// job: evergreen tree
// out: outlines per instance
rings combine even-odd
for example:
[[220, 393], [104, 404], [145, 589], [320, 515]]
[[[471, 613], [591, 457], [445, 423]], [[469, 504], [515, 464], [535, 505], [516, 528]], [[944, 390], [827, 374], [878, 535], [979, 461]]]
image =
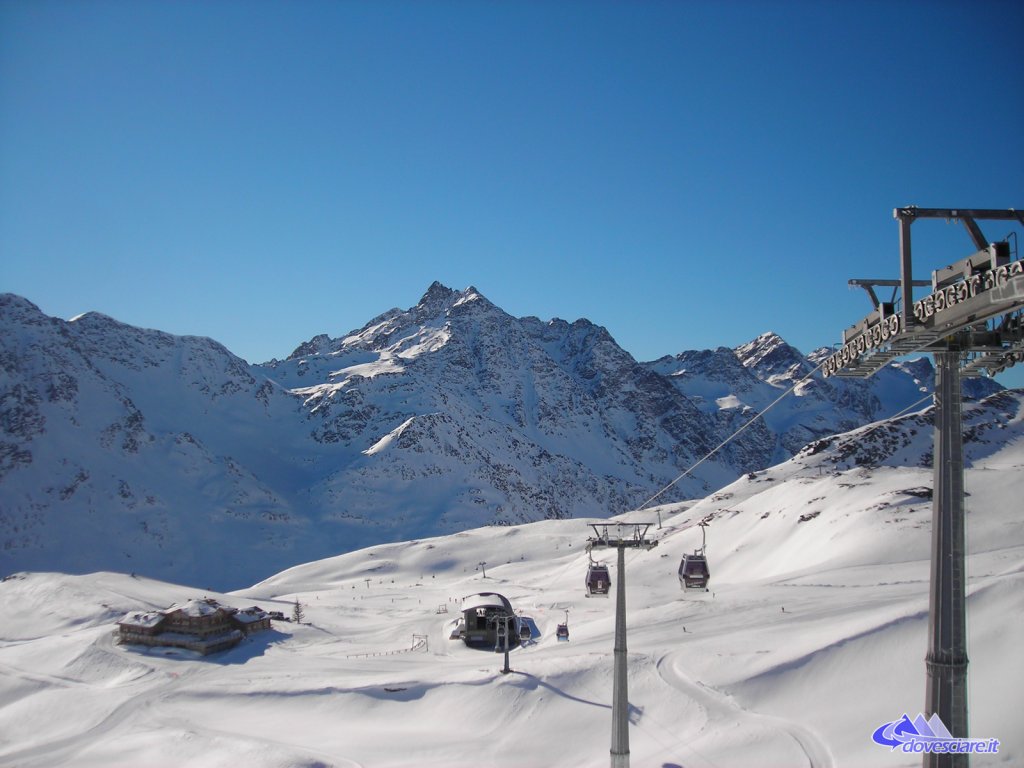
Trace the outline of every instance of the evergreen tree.
[[302, 605], [296, 597], [292, 613], [292, 619], [295, 623], [300, 624], [304, 621], [304, 611]]

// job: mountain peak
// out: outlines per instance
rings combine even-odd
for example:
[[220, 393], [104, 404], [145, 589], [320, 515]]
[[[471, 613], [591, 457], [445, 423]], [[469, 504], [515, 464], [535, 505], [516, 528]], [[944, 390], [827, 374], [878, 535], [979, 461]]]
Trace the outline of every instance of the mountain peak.
[[762, 334], [752, 341], [735, 349], [736, 354], [745, 367], [753, 371], [760, 378], [767, 380], [780, 377], [791, 378], [803, 373], [807, 368], [806, 360], [801, 353], [790, 345], [779, 335], [770, 331]]
[[114, 327], [123, 326], [124, 324], [109, 315], [95, 311], [87, 311], [69, 319], [68, 322], [93, 327]]
[[0, 293], [0, 309], [10, 308], [25, 311], [29, 311], [37, 313], [41, 313], [39, 307], [27, 299], [12, 293]]
[[413, 310], [417, 317], [435, 316], [445, 314], [455, 307], [460, 306], [468, 302], [479, 301], [489, 304], [485, 297], [472, 285], [461, 291], [449, 288], [438, 281], [434, 281], [420, 300]]
[[447, 303], [456, 291], [435, 280], [429, 287], [418, 303], [417, 307], [438, 306]]

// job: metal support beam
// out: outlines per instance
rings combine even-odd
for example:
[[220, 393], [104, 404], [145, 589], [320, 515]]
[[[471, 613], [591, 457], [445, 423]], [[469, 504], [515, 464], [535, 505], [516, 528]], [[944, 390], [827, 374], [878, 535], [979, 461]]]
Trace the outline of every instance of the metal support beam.
[[[898, 288], [902, 286], [902, 281], [898, 280], [874, 279], [854, 279], [848, 280], [848, 285], [852, 287], [861, 287], [868, 293], [873, 309], [877, 309], [882, 302], [878, 298], [873, 287], [891, 287]], [[922, 287], [931, 286], [931, 281], [925, 280], [911, 280], [911, 285]], [[895, 301], [895, 292], [894, 290], [893, 301]]]
[[610, 757], [610, 768], [629, 768], [630, 762], [628, 723], [628, 673], [625, 583], [625, 546], [618, 546], [616, 586], [616, 613], [614, 651], [614, 667], [612, 712], [613, 718]]
[[913, 221], [913, 216], [902, 216], [898, 208], [896, 214], [899, 220], [900, 276], [901, 304], [900, 311], [901, 329], [909, 329], [914, 321], [913, 310], [913, 284], [910, 228]]
[[511, 671], [509, 664], [510, 638], [511, 632], [510, 625], [515, 619], [511, 616], [502, 616], [497, 619], [496, 634], [496, 643], [503, 649], [504, 655], [504, 664], [501, 670], [502, 674], [509, 674]]
[[978, 250], [984, 250], [989, 246], [989, 242], [982, 232], [973, 218], [964, 216], [961, 220], [973, 242]]
[[912, 308], [913, 301], [912, 296], [911, 249], [910, 226], [918, 218], [933, 218], [956, 219], [962, 221], [976, 247], [980, 250], [988, 247], [989, 243], [976, 223], [975, 219], [990, 220], [1009, 220], [1024, 223], [1024, 217], [1014, 209], [951, 209], [919, 208], [914, 205], [894, 209], [894, 216], [899, 222], [899, 240], [901, 264], [900, 282], [902, 294], [901, 317], [903, 329], [910, 328], [913, 319]]
[[876, 281], [857, 279], [850, 279], [847, 284], [853, 287], [861, 287], [867, 292], [873, 309], [876, 309], [881, 303], [874, 290], [874, 286], [888, 282], [894, 285], [899, 285], [898, 281]]
[[[630, 768], [630, 759], [628, 724], [628, 675], [625, 573], [625, 548], [650, 549], [656, 547], [659, 542], [645, 538], [651, 523], [590, 523], [596, 535], [588, 540], [588, 549], [613, 547], [617, 549], [616, 614], [615, 624], [612, 713], [612, 730], [610, 756], [610, 768]], [[633, 530], [630, 535], [625, 535], [628, 528]], [[616, 536], [610, 532], [614, 527]]]
[[920, 218], [963, 219], [1000, 220], [1020, 221], [1021, 213], [1015, 209], [963, 209], [941, 208], [921, 208], [914, 206], [907, 206], [895, 209], [894, 214], [896, 218], [901, 219], [906, 218], [911, 219]]
[[[931, 570], [930, 584], [929, 643], [926, 659], [927, 679], [925, 717], [937, 713], [954, 738], [968, 737], [967, 682], [965, 532], [960, 364], [962, 355], [958, 348], [935, 352], [934, 471]], [[968, 768], [968, 754], [924, 754], [924, 768]]]
[[[1007, 240], [989, 244], [975, 220], [1015, 221], [1024, 227], [1024, 216], [1019, 209], [924, 209], [911, 206], [893, 209], [899, 225], [901, 307], [898, 327], [883, 322], [881, 309], [843, 332], [843, 346], [823, 363], [823, 375], [867, 377], [881, 369], [890, 359], [924, 349], [935, 355], [934, 470], [928, 652], [926, 656], [926, 718], [936, 714], [954, 738], [968, 738], [966, 606], [966, 559], [961, 388], [962, 366], [968, 354], [975, 355], [966, 365], [967, 375], [985, 369], [992, 373], [1024, 360], [1024, 333], [1021, 318], [1024, 313], [1024, 260], [1012, 259]], [[917, 218], [961, 220], [979, 252], [933, 272], [932, 293], [914, 304], [912, 290], [910, 226]], [[924, 768], [968, 768], [968, 754], [924, 754]], [[889, 283], [859, 280], [850, 284], [865, 286], [874, 304], [876, 300], [872, 287]]]

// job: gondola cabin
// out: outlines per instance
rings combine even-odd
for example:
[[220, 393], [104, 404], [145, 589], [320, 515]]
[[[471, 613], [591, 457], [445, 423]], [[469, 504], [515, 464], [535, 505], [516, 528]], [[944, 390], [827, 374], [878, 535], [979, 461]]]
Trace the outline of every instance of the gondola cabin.
[[532, 639], [532, 630], [530, 626], [527, 622], [521, 620], [519, 627], [519, 635], [521, 644], [524, 644], [528, 642]]
[[683, 557], [679, 567], [678, 574], [681, 587], [687, 591], [707, 591], [710, 578], [710, 572], [705, 555], [701, 552], [695, 552]]
[[597, 596], [608, 597], [610, 590], [610, 578], [608, 566], [600, 563], [591, 563], [588, 568], [585, 581], [586, 591], [586, 597]]
[[569, 630], [567, 624], [559, 624], [556, 631], [556, 636], [558, 641], [569, 641]]

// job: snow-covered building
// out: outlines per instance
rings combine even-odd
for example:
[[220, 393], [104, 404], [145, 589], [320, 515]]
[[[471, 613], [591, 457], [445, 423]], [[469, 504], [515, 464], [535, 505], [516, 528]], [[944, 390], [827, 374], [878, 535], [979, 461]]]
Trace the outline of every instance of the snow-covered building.
[[[261, 631], [268, 630], [271, 628], [271, 623], [272, 615], [256, 606], [247, 608], [239, 609], [233, 614], [233, 619], [239, 626], [239, 627], [246, 635]], [[277, 615], [281, 615], [279, 611]]]
[[241, 610], [220, 604], [212, 599], [201, 599], [173, 605], [166, 609], [158, 611], [129, 613], [118, 623], [119, 641], [123, 644], [178, 647], [196, 651], [204, 655], [233, 647], [245, 636], [270, 628], [270, 616], [255, 606]]
[[[484, 592], [464, 597], [462, 602], [463, 624], [462, 638], [466, 645], [475, 646], [497, 646], [499, 638], [499, 622], [506, 617], [514, 617], [514, 611], [508, 599], [501, 594], [490, 592]], [[513, 627], [509, 634], [509, 646], [512, 647], [518, 644], [518, 630]]]

